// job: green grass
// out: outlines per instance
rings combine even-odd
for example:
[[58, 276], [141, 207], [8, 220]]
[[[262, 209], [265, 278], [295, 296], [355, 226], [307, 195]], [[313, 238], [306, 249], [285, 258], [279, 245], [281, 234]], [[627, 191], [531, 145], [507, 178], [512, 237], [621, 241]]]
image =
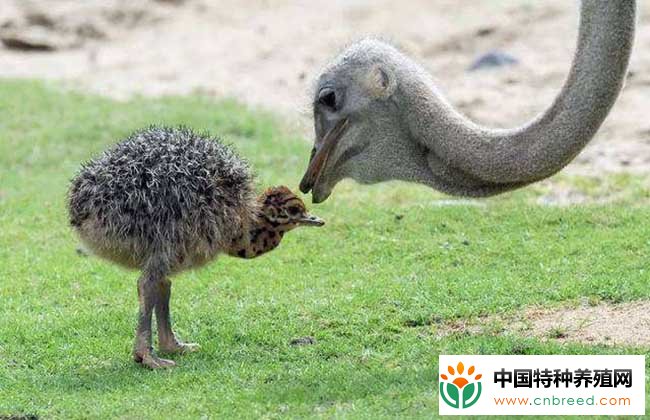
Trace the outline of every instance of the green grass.
[[[647, 182], [633, 177], [619, 177], [606, 182], [558, 178], [589, 193], [608, 186], [626, 191], [614, 205], [556, 208], [531, 205], [546, 187], [538, 186], [473, 205], [438, 206], [443, 196], [425, 188], [396, 184], [360, 188], [349, 182], [338, 187], [328, 202], [312, 210], [329, 221], [325, 228], [299, 230], [287, 236], [278, 250], [250, 262], [223, 257], [202, 270], [183, 274], [174, 279], [172, 310], [180, 337], [202, 344], [198, 353], [176, 358], [180, 366], [170, 371], [148, 371], [132, 363], [130, 355], [137, 308], [135, 272], [126, 272], [98, 259], [80, 257], [75, 251], [77, 243], [66, 221], [65, 196], [68, 182], [82, 162], [137, 128], [151, 123], [182, 124], [219, 133], [253, 163], [261, 186], [285, 183], [295, 190], [311, 146], [270, 117], [232, 103], [196, 98], [139, 99], [123, 104], [34, 82], [0, 81], [0, 414], [37, 414], [47, 418], [252, 417], [434, 417], [437, 413], [437, 354], [494, 354], [649, 353], [649, 349], [598, 347], [542, 341], [495, 334], [474, 335], [458, 333], [442, 339], [436, 334], [443, 323], [461, 318], [508, 315], [530, 305], [560, 306], [580, 300], [620, 302], [650, 298], [649, 276], [650, 232]], [[318, 341], [313, 346], [291, 347], [291, 339], [310, 335]]]

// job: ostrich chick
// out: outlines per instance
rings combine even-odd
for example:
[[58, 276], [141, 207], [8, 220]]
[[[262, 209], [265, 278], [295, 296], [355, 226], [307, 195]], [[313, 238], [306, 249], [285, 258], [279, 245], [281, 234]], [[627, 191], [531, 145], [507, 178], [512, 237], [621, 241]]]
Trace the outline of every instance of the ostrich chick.
[[195, 350], [199, 346], [180, 342], [172, 330], [169, 309], [171, 289], [170, 276], [181, 271], [202, 266], [222, 253], [241, 258], [254, 258], [277, 247], [286, 232], [300, 226], [321, 226], [325, 223], [319, 218], [309, 215], [302, 201], [286, 187], [272, 187], [255, 197], [252, 176], [247, 163], [216, 139], [196, 134], [189, 129], [152, 127], [135, 133], [96, 159], [84, 165], [71, 183], [68, 202], [71, 224], [86, 247], [99, 256], [124, 266], [143, 271], [138, 281], [139, 315], [133, 354], [135, 361], [152, 368], [173, 366], [175, 362], [157, 357], [152, 350], [151, 315], [155, 311], [158, 328], [159, 350], [165, 353], [181, 353]]

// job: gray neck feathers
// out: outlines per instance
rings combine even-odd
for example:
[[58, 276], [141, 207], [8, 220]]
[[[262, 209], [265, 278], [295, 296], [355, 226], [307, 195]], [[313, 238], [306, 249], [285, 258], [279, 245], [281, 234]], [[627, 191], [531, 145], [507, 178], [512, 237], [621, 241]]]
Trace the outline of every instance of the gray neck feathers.
[[636, 18], [636, 0], [583, 0], [581, 4], [581, 18], [577, 49], [568, 79], [552, 105], [538, 117], [521, 127], [507, 130], [484, 128], [470, 121], [454, 109], [436, 90], [428, 75], [409, 60], [398, 69], [399, 86], [395, 99], [412, 138], [430, 151], [429, 161], [433, 174], [428, 183], [441, 190], [462, 195], [489, 195], [515, 188], [550, 176], [564, 167], [577, 155], [596, 133], [616, 100], [625, 80], [634, 37]]

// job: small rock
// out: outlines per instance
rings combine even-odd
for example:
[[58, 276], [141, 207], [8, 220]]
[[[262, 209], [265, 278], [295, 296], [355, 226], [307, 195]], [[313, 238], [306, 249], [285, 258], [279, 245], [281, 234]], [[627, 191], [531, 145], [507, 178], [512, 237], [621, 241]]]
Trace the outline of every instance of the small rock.
[[306, 337], [295, 338], [290, 341], [290, 345], [295, 346], [301, 346], [312, 345], [316, 343], [316, 339], [310, 336], [304, 336]]
[[3, 30], [0, 34], [0, 40], [5, 47], [9, 49], [30, 52], [49, 52], [64, 49], [78, 47], [81, 42], [76, 35], [65, 31], [52, 30], [44, 26], [33, 25], [7, 30]]
[[42, 40], [29, 38], [15, 34], [11, 35], [2, 36], [0, 40], [5, 47], [12, 50], [29, 51], [54, 51], [56, 48], [51, 44], [46, 41]]
[[40, 12], [34, 11], [26, 14], [25, 18], [27, 22], [31, 25], [39, 26], [47, 28], [55, 28], [55, 23], [50, 16]]
[[484, 28], [479, 28], [476, 32], [476, 36], [479, 37], [484, 37], [493, 34], [496, 30], [496, 28], [494, 27], [482, 27]]
[[499, 51], [492, 51], [481, 56], [475, 60], [468, 70], [471, 71], [475, 71], [485, 69], [501, 67], [505, 66], [509, 66], [518, 64], [518, 60], [514, 57], [506, 53]]

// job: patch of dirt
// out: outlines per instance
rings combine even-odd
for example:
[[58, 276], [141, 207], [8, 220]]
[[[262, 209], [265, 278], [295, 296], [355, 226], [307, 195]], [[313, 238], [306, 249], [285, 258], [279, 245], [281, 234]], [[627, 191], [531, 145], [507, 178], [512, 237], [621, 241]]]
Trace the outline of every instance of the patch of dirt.
[[[567, 75], [577, 32], [577, 3], [563, 0], [531, 1], [410, 0], [402, 3], [391, 0], [333, 0], [317, 4], [304, 0], [144, 0], [136, 2], [128, 0], [85, 1], [67, 0], [3, 0], [0, 9], [0, 36], [6, 45], [0, 47], [0, 76], [56, 79], [119, 99], [136, 94], [147, 95], [185, 94], [197, 92], [218, 97], [229, 96], [254, 105], [260, 105], [286, 114], [306, 136], [311, 136], [309, 106], [313, 81], [322, 66], [351, 41], [373, 34], [392, 41], [418, 60], [434, 76], [449, 99], [471, 118], [488, 126], [515, 127], [537, 114], [550, 104]], [[624, 93], [594, 141], [566, 170], [571, 173], [600, 176], [609, 172], [650, 173], [650, 121], [647, 117], [650, 83], [650, 9], [643, 4], [630, 78]], [[495, 49], [512, 56], [520, 64], [473, 72], [466, 71], [477, 58]]]
[[152, 7], [151, 1], [134, 2], [125, 0], [107, 0], [100, 2], [83, 2], [68, 0], [59, 0], [55, 2], [47, 2], [47, 7], [41, 1], [24, 1], [10, 5], [4, 16], [0, 16], [0, 40], [7, 49], [21, 51], [54, 51], [66, 49], [82, 48], [88, 41], [98, 41], [116, 37], [125, 31], [131, 30], [138, 26], [154, 24], [162, 19], [163, 15], [160, 8]]
[[316, 344], [316, 339], [310, 336], [306, 336], [304, 337], [296, 338], [291, 340], [290, 343], [291, 346], [306, 346]]
[[485, 317], [478, 322], [457, 321], [437, 327], [437, 335], [442, 336], [461, 332], [477, 334], [515, 335], [562, 342], [575, 342], [592, 345], [611, 345], [650, 348], [650, 301], [646, 300], [616, 304], [604, 304], [590, 305], [586, 303], [580, 307], [551, 310], [540, 308], [530, 308], [510, 318]]
[[650, 347], [650, 301], [635, 302], [610, 305], [585, 306], [577, 308], [565, 308], [558, 311], [551, 311], [540, 309], [530, 309], [525, 315], [519, 326], [515, 323], [511, 327], [514, 332], [516, 327], [525, 334], [536, 337], [593, 344], [603, 344]]

